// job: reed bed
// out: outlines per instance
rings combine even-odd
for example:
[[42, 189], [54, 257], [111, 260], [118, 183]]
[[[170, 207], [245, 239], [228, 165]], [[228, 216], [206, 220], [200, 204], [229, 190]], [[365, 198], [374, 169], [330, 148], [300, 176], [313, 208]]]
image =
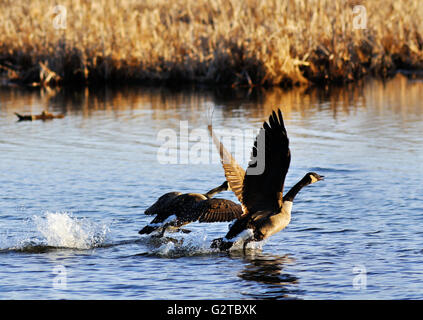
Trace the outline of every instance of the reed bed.
[[[1, 0], [0, 23], [0, 72], [7, 83], [14, 82], [32, 85], [128, 83], [136, 82], [177, 84], [186, 83], [238, 86], [287, 86], [304, 83], [348, 82], [359, 79], [366, 75], [390, 76], [400, 69], [423, 70], [423, 7], [418, 1], [374, 0], [363, 1], [303, 0], [134, 0], [103, 0], [99, 1], [79, 0]], [[358, 5], [365, 9], [367, 23], [363, 26], [360, 14], [353, 10]]]

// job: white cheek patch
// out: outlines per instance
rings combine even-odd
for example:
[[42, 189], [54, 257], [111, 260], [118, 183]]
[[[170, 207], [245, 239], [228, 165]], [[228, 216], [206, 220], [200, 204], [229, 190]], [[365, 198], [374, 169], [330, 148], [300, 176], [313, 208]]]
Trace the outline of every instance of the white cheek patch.
[[318, 179], [312, 175], [311, 176], [311, 183], [314, 183], [318, 181]]

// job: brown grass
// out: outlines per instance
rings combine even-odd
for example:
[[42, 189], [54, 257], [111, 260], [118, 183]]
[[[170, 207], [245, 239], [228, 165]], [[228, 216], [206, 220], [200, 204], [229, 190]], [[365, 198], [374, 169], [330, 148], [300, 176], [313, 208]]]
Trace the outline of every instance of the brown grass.
[[[0, 71], [8, 81], [30, 84], [84, 84], [136, 82], [179, 84], [189, 82], [238, 86], [243, 85], [290, 85], [300, 83], [316, 83], [353, 81], [369, 74], [386, 77], [400, 69], [423, 70], [423, 8], [418, 1], [374, 0], [363, 1], [303, 0], [125, 0], [80, 1], [70, 0], [53, 1], [39, 0], [2, 0], [0, 15]], [[365, 6], [367, 13], [367, 29], [359, 30], [353, 28], [353, 8], [357, 3]], [[53, 12], [56, 5], [65, 6], [67, 15], [65, 30], [53, 26], [58, 14]]]

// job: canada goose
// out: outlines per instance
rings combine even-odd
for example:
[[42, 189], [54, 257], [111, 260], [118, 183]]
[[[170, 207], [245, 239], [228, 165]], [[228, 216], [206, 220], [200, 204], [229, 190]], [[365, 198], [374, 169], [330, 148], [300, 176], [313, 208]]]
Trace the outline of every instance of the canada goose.
[[22, 115], [16, 112], [15, 111], [15, 115], [18, 117], [18, 121], [24, 121], [45, 120], [49, 120], [57, 118], [64, 118], [64, 115], [62, 114], [55, 115], [46, 111], [42, 111], [42, 113], [38, 115]]
[[204, 194], [194, 193], [189, 193], [183, 194], [179, 192], [170, 192], [163, 195], [150, 207], [146, 209], [145, 214], [150, 215], [157, 215], [149, 224], [139, 231], [139, 234], [149, 234], [156, 230], [160, 232], [158, 236], [162, 237], [167, 228], [178, 228], [184, 225], [198, 220], [200, 222], [222, 222], [231, 221], [241, 216], [242, 211], [241, 206], [229, 200], [223, 199], [212, 199], [213, 196], [221, 192], [229, 189], [227, 181], [221, 185], [211, 190]]
[[[212, 247], [222, 250], [229, 250], [235, 242], [241, 241], [245, 252], [246, 245], [252, 241], [261, 241], [282, 230], [289, 224], [290, 220], [293, 201], [298, 192], [307, 185], [323, 180], [323, 176], [313, 172], [308, 173], [283, 196], [283, 189], [285, 177], [288, 171], [291, 157], [289, 147], [289, 141], [283, 120], [282, 114], [279, 109], [277, 114], [273, 111], [268, 121], [264, 123], [254, 143], [252, 154], [252, 160], [261, 154], [262, 158], [258, 157], [256, 162], [250, 161], [246, 172], [242, 169], [214, 134], [211, 124], [207, 127], [219, 152], [226, 177], [230, 187], [241, 203], [243, 212], [240, 218], [234, 221], [225, 237], [213, 240]], [[264, 160], [264, 170], [259, 174], [254, 174], [259, 162]]]

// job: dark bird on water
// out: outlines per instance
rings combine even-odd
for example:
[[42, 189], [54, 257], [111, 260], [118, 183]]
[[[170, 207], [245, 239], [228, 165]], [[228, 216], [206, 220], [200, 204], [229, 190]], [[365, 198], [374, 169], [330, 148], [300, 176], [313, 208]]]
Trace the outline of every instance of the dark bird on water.
[[177, 229], [186, 224], [197, 221], [202, 222], [224, 222], [231, 221], [240, 217], [242, 212], [241, 206], [229, 200], [216, 198], [212, 199], [213, 196], [223, 191], [229, 190], [227, 180], [221, 185], [211, 190], [204, 194], [196, 193], [189, 193], [183, 194], [179, 192], [170, 192], [163, 195], [150, 207], [144, 213], [148, 215], [157, 215], [149, 224], [139, 231], [139, 234], [149, 234], [156, 231], [158, 236], [162, 236], [167, 229]]
[[240, 218], [232, 223], [225, 237], [213, 240], [212, 247], [222, 250], [228, 250], [236, 243], [243, 244], [244, 252], [248, 243], [252, 241], [261, 241], [284, 229], [290, 222], [293, 202], [295, 197], [302, 188], [323, 179], [323, 177], [313, 172], [308, 173], [283, 196], [284, 181], [289, 168], [291, 157], [288, 138], [281, 111], [278, 109], [277, 113], [273, 111], [268, 121], [264, 123], [254, 143], [251, 159], [246, 172], [242, 169], [214, 134], [211, 123], [208, 127], [214, 142], [219, 151], [223, 168], [230, 187], [241, 203], [243, 212]]
[[58, 118], [64, 118], [64, 116], [63, 114], [59, 114], [55, 115], [44, 110], [41, 114], [37, 115], [22, 115], [16, 112], [15, 111], [15, 115], [18, 117], [18, 121], [28, 121], [41, 120], [45, 121], [46, 120], [50, 120]]

